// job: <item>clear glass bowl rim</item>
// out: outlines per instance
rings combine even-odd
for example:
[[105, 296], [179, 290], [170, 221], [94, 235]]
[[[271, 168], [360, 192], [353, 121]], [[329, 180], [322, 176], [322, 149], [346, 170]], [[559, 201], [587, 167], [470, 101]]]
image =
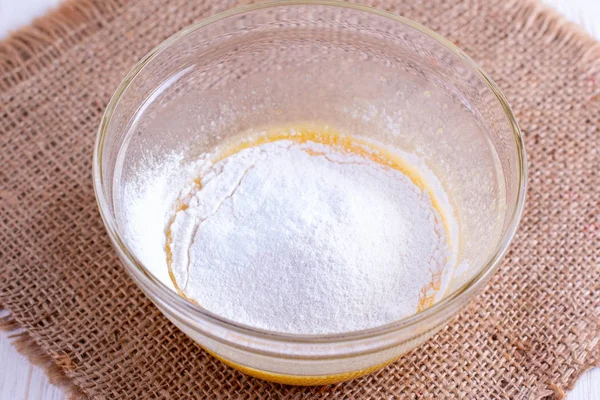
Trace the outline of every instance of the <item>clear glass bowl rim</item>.
[[[527, 165], [525, 147], [521, 131], [514, 115], [506, 99], [494, 82], [476, 63], [453, 43], [426, 27], [405, 17], [371, 7], [338, 1], [320, 0], [284, 0], [266, 2], [234, 8], [220, 13], [187, 27], [176, 33], [158, 45], [137, 62], [121, 82], [108, 104], [102, 117], [95, 144], [92, 163], [94, 189], [101, 216], [112, 243], [128, 271], [142, 288], [151, 291], [177, 313], [186, 316], [188, 320], [205, 320], [241, 334], [273, 341], [289, 342], [294, 344], [329, 343], [357, 340], [387, 334], [395, 331], [417, 327], [427, 320], [444, 313], [446, 309], [452, 309], [461, 300], [468, 301], [497, 269], [513, 238], [520, 222], [524, 207], [527, 183]], [[424, 310], [408, 317], [375, 328], [341, 333], [311, 335], [275, 332], [247, 326], [217, 315], [185, 299], [170, 289], [145, 268], [121, 238], [114, 218], [111, 214], [102, 184], [102, 154], [109, 124], [122, 96], [132, 81], [158, 54], [181, 38], [212, 23], [237, 15], [263, 9], [290, 6], [319, 6], [340, 7], [384, 17], [412, 28], [428, 36], [460, 58], [491, 90], [500, 104], [511, 127], [517, 150], [518, 172], [518, 192], [510, 223], [496, 247], [494, 252], [488, 256], [485, 265], [469, 280], [439, 302]]]

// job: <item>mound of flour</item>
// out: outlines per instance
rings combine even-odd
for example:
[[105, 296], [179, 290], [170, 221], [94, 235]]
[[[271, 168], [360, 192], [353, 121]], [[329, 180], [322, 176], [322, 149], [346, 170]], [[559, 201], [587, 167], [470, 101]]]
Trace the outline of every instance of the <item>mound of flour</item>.
[[[167, 229], [168, 243], [163, 233], [159, 249], [156, 237], [137, 248], [156, 246], [152, 257], [165, 256], [165, 244], [170, 253], [170, 266], [177, 286], [186, 296], [210, 311], [237, 322], [273, 331], [308, 334], [344, 332], [379, 326], [416, 313], [422, 289], [432, 281], [433, 273], [446, 267], [450, 250], [442, 220], [429, 195], [399, 170], [328, 146], [311, 142], [300, 144], [285, 139], [242, 150], [203, 170], [200, 183], [190, 183], [180, 191], [176, 189], [180, 183], [168, 185], [170, 173], [164, 173], [169, 200], [173, 204], [173, 193], [178, 192], [179, 210], [169, 215], [151, 215], [137, 203], [138, 215], [128, 219], [134, 224], [154, 219]], [[132, 191], [132, 210], [136, 210], [135, 195], [139, 189]], [[161, 202], [166, 194], [154, 193]], [[166, 273], [164, 258], [162, 272]]]

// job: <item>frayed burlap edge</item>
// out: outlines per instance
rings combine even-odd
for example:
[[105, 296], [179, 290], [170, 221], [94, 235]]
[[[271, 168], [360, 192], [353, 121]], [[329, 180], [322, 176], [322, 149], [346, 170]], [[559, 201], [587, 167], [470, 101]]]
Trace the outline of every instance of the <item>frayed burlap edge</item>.
[[[0, 81], [0, 91], [6, 90], [38, 73], [65, 50], [97, 31], [114, 18], [118, 17], [127, 0], [67, 0], [65, 3], [43, 16], [34, 20], [32, 24], [13, 32], [4, 40], [0, 41], [0, 74], [4, 77]], [[576, 51], [577, 57], [571, 61], [578, 64], [591, 75], [600, 72], [600, 44], [578, 25], [567, 20], [558, 12], [536, 0], [508, 0], [505, 4], [506, 11], [513, 16], [516, 31], [529, 30], [536, 38], [545, 37], [548, 43], [558, 52], [562, 48], [568, 47]], [[58, 385], [65, 389], [70, 399], [79, 400], [88, 398], [67, 375], [73, 367], [72, 361], [60, 354], [44, 350], [36, 341], [34, 335], [24, 330], [19, 322], [11, 316], [9, 311], [0, 303], [0, 311], [9, 312], [8, 316], [0, 317], [0, 330], [10, 333], [9, 337], [16, 350], [28, 358], [31, 363], [43, 367], [51, 383]], [[550, 388], [555, 398], [560, 400], [566, 398], [566, 390], [570, 390], [581, 375], [589, 369], [600, 365], [600, 341], [593, 345], [593, 350], [584, 368], [576, 374], [569, 376], [566, 388], [550, 382]], [[593, 96], [595, 100], [600, 98], [600, 92]]]
[[67, 0], [65, 3], [41, 17], [34, 20], [31, 25], [19, 29], [0, 42], [0, 74], [3, 78], [0, 82], [0, 90], [5, 90], [25, 80], [33, 74], [37, 73], [68, 48], [100, 29], [108, 22], [117, 17], [126, 0]]
[[547, 37], [547, 43], [553, 45], [557, 51], [565, 47], [572, 47], [577, 51], [578, 59], [573, 61], [581, 63], [588, 72], [594, 73], [600, 71], [600, 43], [593, 38], [581, 26], [571, 22], [564, 17], [557, 11], [538, 0], [508, 0], [505, 4], [505, 10], [512, 10], [511, 13], [515, 16], [514, 21], [518, 30], [529, 30], [535, 35], [532, 37]]
[[[33, 364], [43, 368], [51, 384], [59, 386], [65, 390], [70, 400], [83, 400], [87, 398], [83, 392], [67, 377], [65, 372], [74, 366], [69, 358], [61, 357], [58, 353], [51, 356], [39, 346], [31, 334], [23, 330], [18, 322], [10, 315], [0, 317], [0, 331], [8, 332], [11, 343], [18, 352], [23, 355]], [[0, 311], [4, 307], [0, 307]]]

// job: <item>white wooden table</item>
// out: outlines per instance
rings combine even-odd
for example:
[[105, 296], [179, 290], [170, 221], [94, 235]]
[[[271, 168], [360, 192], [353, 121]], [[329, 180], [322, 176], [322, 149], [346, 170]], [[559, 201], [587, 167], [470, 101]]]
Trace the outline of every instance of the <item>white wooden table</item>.
[[[65, 395], [61, 388], [50, 384], [43, 370], [33, 365], [13, 348], [7, 333], [0, 331], [0, 400], [55, 400], [64, 399]], [[62, 0], [0, 0], [0, 38], [4, 37], [9, 31], [29, 22], [33, 18], [43, 14], [48, 9], [58, 4]], [[571, 20], [582, 25], [594, 36], [600, 40], [600, 0], [543, 0], [548, 4], [552, 5]], [[579, 380], [573, 390], [569, 392], [567, 400], [600, 400], [600, 368], [594, 368], [583, 375]]]

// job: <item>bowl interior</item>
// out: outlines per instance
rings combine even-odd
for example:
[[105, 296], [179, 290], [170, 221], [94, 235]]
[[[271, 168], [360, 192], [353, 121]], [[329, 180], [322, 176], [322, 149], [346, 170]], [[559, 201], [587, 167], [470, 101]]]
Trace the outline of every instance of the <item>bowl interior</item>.
[[[141, 172], [175, 153], [184, 154], [183, 163], [187, 162], [246, 132], [266, 127], [308, 122], [332, 126], [342, 132], [365, 138], [419, 157], [441, 182], [448, 196], [458, 227], [457, 267], [444, 296], [450, 296], [491, 264], [490, 260], [505, 246], [520, 212], [523, 187], [523, 154], [516, 126], [506, 105], [493, 86], [471, 61], [442, 39], [405, 20], [395, 19], [381, 13], [331, 4], [289, 4], [279, 7], [265, 7], [234, 13], [193, 27], [164, 43], [139, 64], [119, 90], [104, 131], [102, 146], [101, 183], [107, 209], [103, 212], [114, 224], [116, 234], [121, 236], [127, 228], [122, 209], [129, 182], [136, 182]], [[160, 257], [160, 248], [156, 254], [138, 254], [134, 244], [123, 241], [126, 248], [145, 266], [149, 257]], [[173, 287], [165, 269], [148, 271], [167, 287]], [[160, 225], [149, 228], [158, 236], [164, 233]]]

